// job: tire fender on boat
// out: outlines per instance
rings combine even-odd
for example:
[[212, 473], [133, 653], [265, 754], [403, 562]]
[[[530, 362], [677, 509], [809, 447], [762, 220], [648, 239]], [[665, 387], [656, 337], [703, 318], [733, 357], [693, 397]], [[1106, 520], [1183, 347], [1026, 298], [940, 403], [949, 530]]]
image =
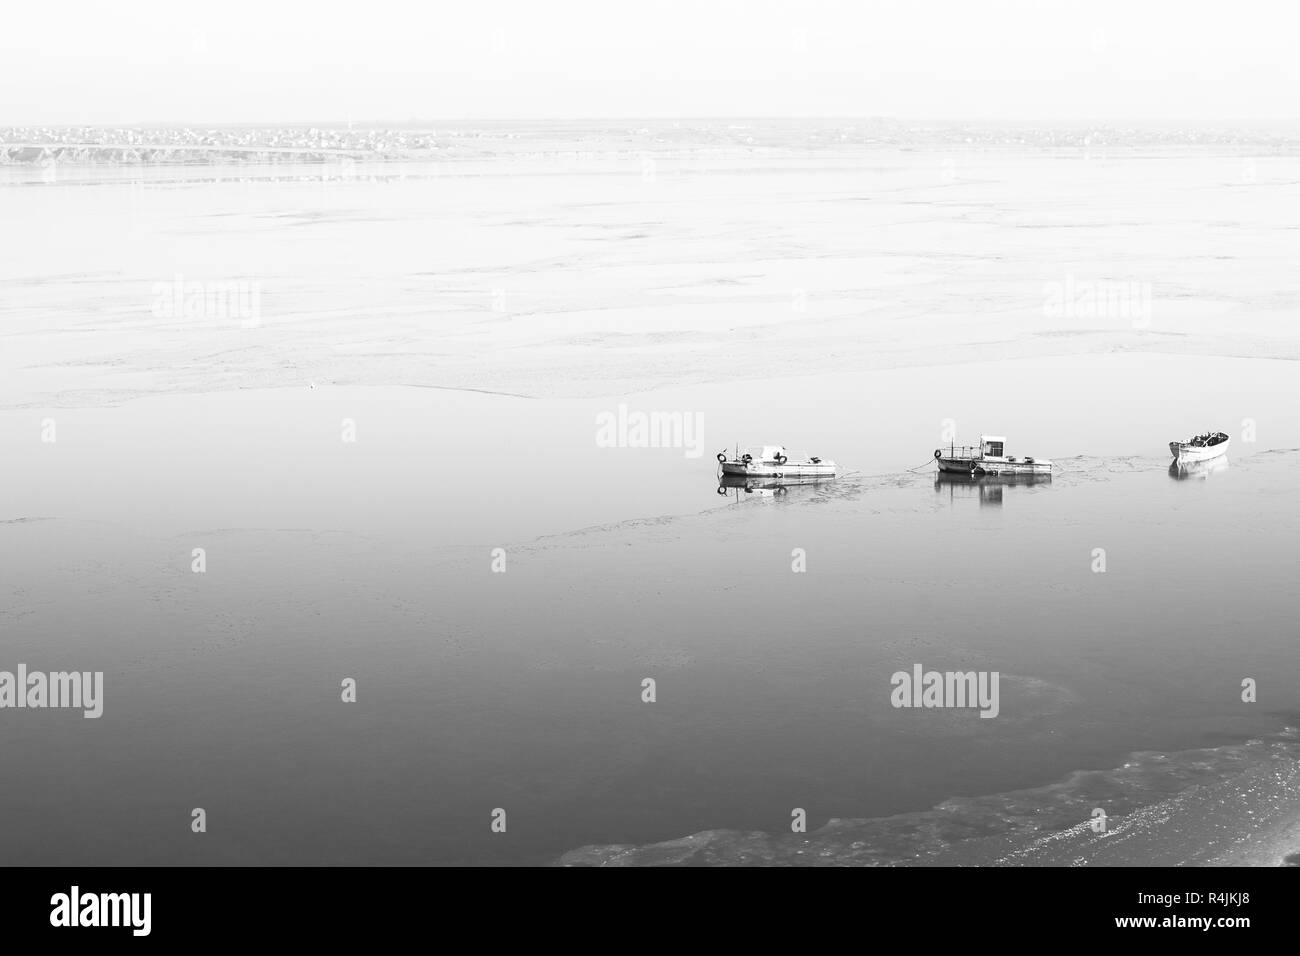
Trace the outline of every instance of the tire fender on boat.
[[716, 457], [719, 463], [722, 463], [726, 461], [726, 457], [724, 452], [719, 452]]
[[783, 454], [778, 453], [775, 459], [776, 463], [782, 465], [786, 463], [788, 457]]
[[941, 449], [937, 448], [934, 451], [934, 457], [936, 460], [942, 457]]

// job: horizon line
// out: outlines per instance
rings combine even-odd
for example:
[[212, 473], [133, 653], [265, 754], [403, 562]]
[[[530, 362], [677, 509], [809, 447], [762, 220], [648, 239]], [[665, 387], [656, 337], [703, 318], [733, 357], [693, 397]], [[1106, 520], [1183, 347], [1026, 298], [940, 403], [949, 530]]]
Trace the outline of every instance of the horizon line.
[[0, 122], [0, 126], [12, 128], [38, 126], [50, 128], [120, 127], [130, 128], [161, 127], [341, 126], [432, 125], [455, 123], [492, 123], [547, 124], [587, 122], [637, 122], [676, 123], [719, 121], [898, 123], [925, 123], [967, 125], [985, 123], [1015, 125], [1086, 125], [1185, 124], [1189, 125], [1300, 124], [1300, 117], [1208, 117], [1154, 116], [1136, 117], [1090, 116], [1053, 118], [1009, 116], [956, 117], [933, 115], [834, 114], [818, 115], [741, 114], [653, 115], [555, 116], [544, 117], [490, 116], [376, 118], [245, 120], [209, 120], [191, 119], [79, 122]]

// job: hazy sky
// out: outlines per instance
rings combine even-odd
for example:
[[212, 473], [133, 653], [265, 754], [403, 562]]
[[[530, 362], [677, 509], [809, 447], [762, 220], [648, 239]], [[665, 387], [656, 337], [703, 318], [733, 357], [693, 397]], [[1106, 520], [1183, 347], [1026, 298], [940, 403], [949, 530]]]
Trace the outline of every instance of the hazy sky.
[[43, 4], [8, 1], [0, 18], [0, 124], [64, 124], [546, 117], [833, 116], [1085, 119], [1093, 118], [1290, 119], [1300, 114], [1300, 59], [1293, 50], [1299, 18], [1295, 2], [1248, 0], [1169, 2], [1133, 0], [922, 0], [891, 2], [657, 0], [650, 2], [563, 0], [466, 0], [458, 3], [306, 0], [72, 0]]

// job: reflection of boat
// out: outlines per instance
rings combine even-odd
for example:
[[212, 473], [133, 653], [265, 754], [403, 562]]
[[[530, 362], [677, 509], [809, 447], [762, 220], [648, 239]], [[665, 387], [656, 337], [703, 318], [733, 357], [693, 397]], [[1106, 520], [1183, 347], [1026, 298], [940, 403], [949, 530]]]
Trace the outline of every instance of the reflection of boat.
[[1003, 490], [1008, 487], [1040, 485], [1049, 485], [1052, 479], [1050, 473], [1039, 475], [971, 475], [967, 473], [936, 472], [934, 486], [937, 493], [947, 489], [950, 499], [978, 497], [980, 504], [1002, 505], [1003, 501]]
[[1181, 442], [1169, 442], [1169, 448], [1176, 462], [1192, 462], [1205, 461], [1225, 455], [1230, 443], [1229, 435], [1222, 432], [1208, 432]]
[[725, 474], [720, 476], [717, 491], [718, 495], [726, 495], [734, 488], [737, 499], [743, 494], [758, 497], [779, 497], [788, 494], [791, 488], [803, 486], [814, 486], [825, 482], [829, 478], [814, 476], [787, 478], [755, 478], [738, 475]]
[[788, 487], [784, 484], [778, 484], [765, 485], [749, 481], [730, 482], [724, 479], [717, 489], [718, 495], [730, 496], [734, 490], [734, 495], [738, 500], [742, 494], [760, 498], [779, 497], [788, 494]]
[[1219, 456], [1208, 460], [1200, 461], [1177, 461], [1171, 462], [1168, 472], [1171, 478], [1178, 480], [1195, 479], [1206, 479], [1211, 475], [1226, 470], [1230, 464], [1226, 456]]
[[960, 474], [971, 476], [1051, 476], [1052, 461], [1028, 456], [1021, 458], [1005, 455], [1005, 438], [1000, 436], [981, 435], [979, 446], [957, 446], [953, 443], [947, 451], [941, 448], [935, 449], [934, 455], [941, 473]]
[[935, 472], [935, 487], [944, 486], [1027, 486], [1051, 483], [1052, 477], [1050, 473], [1017, 475], [1002, 474], [998, 475], [985, 474], [972, 476], [968, 473], [954, 472]]
[[717, 456], [723, 476], [761, 478], [801, 478], [806, 477], [833, 478], [837, 470], [834, 462], [817, 457], [788, 454], [783, 446], [751, 446], [736, 453], [735, 457], [728, 459], [725, 452], [720, 452]]
[[789, 478], [753, 478], [742, 475], [724, 474], [719, 479], [719, 494], [730, 488], [742, 489], [747, 493], [770, 491], [781, 493], [788, 487], [815, 485], [827, 480], [827, 478], [814, 476]]

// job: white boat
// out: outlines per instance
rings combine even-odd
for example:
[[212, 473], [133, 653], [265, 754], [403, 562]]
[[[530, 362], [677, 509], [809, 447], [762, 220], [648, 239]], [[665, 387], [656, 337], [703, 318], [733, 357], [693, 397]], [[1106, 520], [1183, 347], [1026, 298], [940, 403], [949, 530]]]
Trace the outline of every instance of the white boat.
[[833, 478], [837, 472], [835, 463], [816, 456], [799, 456], [788, 454], [784, 446], [773, 446], [764, 445], [749, 447], [736, 452], [734, 457], [728, 458], [724, 451], [717, 454], [722, 475], [752, 478], [808, 478], [812, 477]]
[[1176, 463], [1181, 463], [1205, 461], [1219, 457], [1226, 453], [1230, 444], [1230, 437], [1224, 432], [1208, 432], [1181, 442], [1169, 442], [1169, 449]]
[[979, 446], [958, 446], [951, 444], [948, 449], [936, 448], [934, 454], [940, 472], [977, 477], [1031, 476], [1050, 477], [1052, 470], [1052, 461], [1029, 456], [1021, 457], [1005, 455], [1005, 436], [981, 435]]

